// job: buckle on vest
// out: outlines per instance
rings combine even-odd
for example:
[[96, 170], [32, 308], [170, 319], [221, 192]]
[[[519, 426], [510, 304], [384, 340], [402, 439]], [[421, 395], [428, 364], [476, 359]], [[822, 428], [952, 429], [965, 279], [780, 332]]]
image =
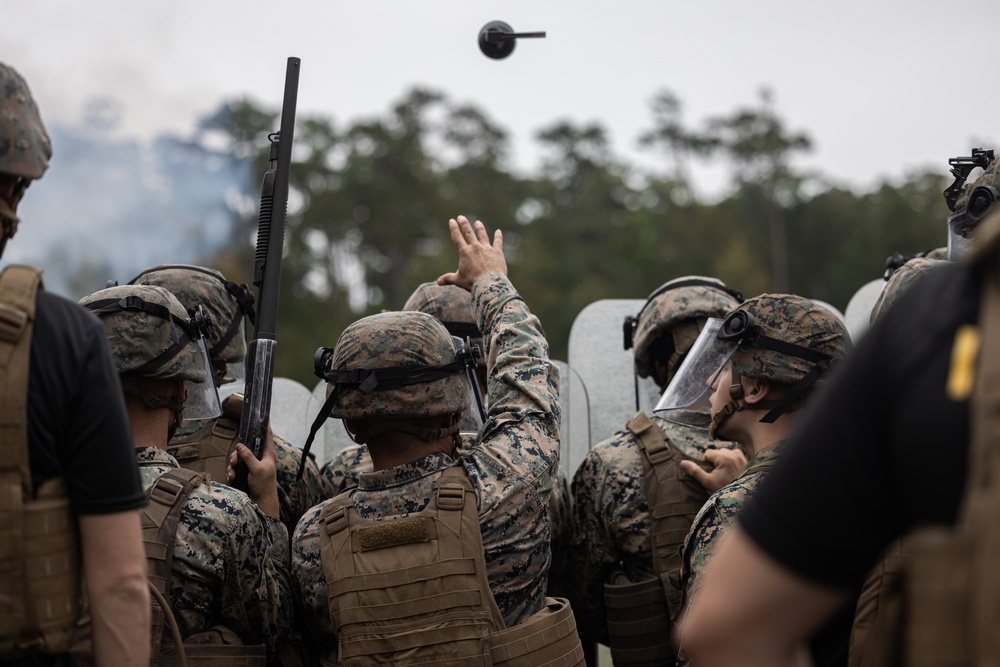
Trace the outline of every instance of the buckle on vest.
[[465, 496], [464, 488], [460, 485], [443, 485], [438, 488], [438, 507], [442, 509], [459, 510], [463, 508]]
[[27, 324], [28, 316], [26, 312], [17, 308], [4, 304], [0, 303], [0, 337], [3, 341], [12, 343], [18, 341], [21, 337]]

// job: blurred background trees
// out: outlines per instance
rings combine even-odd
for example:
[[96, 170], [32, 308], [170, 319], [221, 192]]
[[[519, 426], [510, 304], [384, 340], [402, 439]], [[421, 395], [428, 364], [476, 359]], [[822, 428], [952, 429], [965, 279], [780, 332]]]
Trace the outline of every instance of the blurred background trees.
[[[669, 90], [658, 91], [650, 105], [651, 126], [638, 139], [658, 166], [641, 168], [614, 154], [604, 126], [558, 120], [535, 135], [544, 156], [538, 174], [522, 174], [510, 168], [507, 132], [481, 108], [453, 101], [443, 92], [414, 87], [378, 117], [339, 127], [333, 117], [300, 117], [297, 124], [282, 279], [277, 373], [312, 387], [312, 351], [335, 343], [345, 325], [363, 315], [400, 307], [416, 286], [454, 268], [455, 260], [445, 221], [459, 214], [482, 219], [490, 230], [503, 228], [512, 281], [544, 324], [554, 357], [565, 359], [569, 329], [577, 313], [589, 303], [602, 298], [643, 298], [668, 279], [689, 274], [716, 276], [750, 296], [764, 292], [792, 292], [824, 300], [841, 309], [862, 284], [881, 275], [886, 257], [896, 251], [911, 254], [945, 244], [944, 172], [909, 174], [899, 183], [882, 182], [871, 193], [846, 190], [796, 166], [796, 157], [811, 150], [807, 131], [790, 127], [775, 109], [773, 92], [763, 89], [756, 101], [693, 127], [684, 122], [682, 102]], [[201, 259], [236, 280], [249, 281], [254, 247], [259, 180], [266, 169], [267, 134], [277, 128], [277, 112], [239, 99], [207, 117], [193, 143], [205, 142], [249, 175], [240, 195], [230, 203], [233, 219], [231, 243]], [[698, 194], [691, 172], [705, 165], [727, 172], [729, 187], [711, 200]]]

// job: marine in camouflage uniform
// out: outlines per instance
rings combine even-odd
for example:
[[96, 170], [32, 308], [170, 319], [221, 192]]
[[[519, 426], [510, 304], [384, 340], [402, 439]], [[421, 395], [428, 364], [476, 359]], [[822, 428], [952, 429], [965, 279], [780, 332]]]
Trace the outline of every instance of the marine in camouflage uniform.
[[[637, 436], [624, 428], [592, 449], [575, 473], [572, 485], [572, 539], [568, 553], [567, 586], [582, 631], [595, 641], [609, 644], [608, 622], [605, 602], [605, 583], [642, 582], [657, 577], [651, 544], [651, 522], [642, 457]], [[738, 305], [741, 298], [715, 279], [686, 277], [670, 281], [652, 293], [638, 315], [628, 319], [633, 328], [635, 372], [642, 378], [653, 377], [662, 390], [666, 387], [709, 317], [721, 317]], [[700, 462], [712, 442], [706, 430], [710, 418], [706, 410], [688, 415], [692, 420], [701, 422], [700, 428], [671, 422], [656, 415], [650, 417], [659, 437], [668, 440], [686, 457]], [[686, 518], [688, 527], [700, 500]], [[720, 447], [731, 447], [732, 443], [716, 443]], [[680, 549], [680, 536], [673, 550]], [[709, 495], [707, 491], [700, 497], [702, 501]]]
[[[723, 365], [705, 364], [713, 380], [702, 377], [678, 378], [677, 383], [703, 387], [710, 381], [712, 419], [710, 431], [714, 437], [729, 437], [738, 441], [751, 456], [744, 471], [732, 482], [714, 492], [698, 514], [684, 542], [682, 553], [682, 582], [685, 606], [695, 604], [704, 573], [718, 543], [781, 454], [784, 440], [793, 424], [796, 410], [800, 409], [835, 359], [842, 359], [851, 348], [850, 336], [841, 320], [831, 311], [799, 296], [764, 294], [748, 301], [729, 314], [717, 332], [705, 329], [718, 345], [713, 348], [699, 346], [707, 359], [714, 350]], [[830, 636], [830, 645], [814, 649], [827, 656], [832, 652], [846, 652], [847, 632], [840, 636]], [[682, 647], [679, 664], [687, 664]]]
[[[462, 454], [437, 452], [400, 465], [362, 474], [353, 497], [355, 510], [363, 518], [389, 521], [403, 518], [425, 507], [442, 472], [459, 462], [469, 476], [476, 497], [489, 586], [507, 628], [523, 622], [542, 608], [550, 558], [550, 528], [547, 510], [552, 477], [558, 466], [559, 438], [558, 370], [548, 359], [548, 347], [541, 326], [501, 270], [472, 273], [471, 293], [477, 324], [488, 340], [488, 418], [478, 442]], [[426, 350], [403, 351], [408, 347], [427, 346], [440, 322], [424, 314], [395, 312], [362, 319], [344, 332], [333, 356], [334, 369], [348, 369], [357, 364], [370, 368], [374, 359], [392, 358], [397, 366], [400, 356], [420, 359], [423, 366], [442, 362], [440, 350], [432, 354]], [[319, 518], [326, 502], [308, 511], [297, 527], [293, 538], [292, 569], [306, 624], [325, 651], [337, 647], [328, 604], [329, 590], [320, 553]], [[455, 414], [468, 407], [468, 396], [460, 403], [449, 397], [448, 379], [411, 385], [401, 399], [399, 392], [346, 390], [338, 398], [332, 415], [350, 419], [365, 415], [400, 415], [402, 400], [413, 416], [441, 414], [441, 404]], [[453, 240], [462, 230], [470, 239], [472, 232], [464, 218], [452, 226]], [[460, 249], [459, 273], [447, 276], [463, 276], [463, 255]], [[480, 243], [485, 243], [485, 229], [478, 227]]]
[[[464, 339], [468, 338], [471, 345], [478, 347], [482, 354], [477, 360], [477, 373], [478, 389], [483, 390], [487, 385], [487, 373], [485, 340], [476, 323], [469, 291], [453, 285], [439, 285], [434, 282], [426, 282], [417, 287], [403, 306], [403, 311], [418, 311], [432, 315], [442, 322], [451, 335]], [[319, 470], [326, 489], [332, 497], [357, 484], [359, 473], [372, 471], [371, 459], [364, 445], [352, 444], [340, 451]], [[569, 490], [566, 477], [558, 470], [553, 487], [549, 509], [553, 550], [560, 551], [566, 548], [569, 532]], [[473, 435], [463, 432], [463, 443], [466, 448], [476, 441]]]
[[[242, 378], [247, 350], [244, 319], [254, 317], [253, 298], [247, 285], [230, 282], [218, 271], [200, 266], [179, 264], [155, 266], [140, 273], [129, 284], [154, 285], [167, 289], [190, 311], [199, 304], [208, 312], [212, 323], [206, 338], [217, 384]], [[303, 452], [275, 433], [274, 442], [277, 459], [277, 476], [281, 518], [290, 532], [308, 508], [328, 497], [331, 491], [325, 484], [314, 459], [308, 458], [301, 479], [297, 476]], [[224, 405], [224, 414], [216, 419], [187, 421], [179, 428], [172, 439], [167, 451], [177, 458], [182, 467], [198, 470], [206, 469], [197, 459], [188, 455], [199, 450], [184, 445], [209, 440], [219, 419], [225, 420], [234, 430], [240, 419], [242, 403], [229, 396], [227, 402], [234, 401], [234, 406]], [[220, 459], [215, 465], [213, 480], [226, 484], [224, 475], [225, 461]]]
[[[282, 644], [293, 621], [293, 603], [287, 568], [288, 532], [277, 516], [277, 494], [272, 476], [266, 506], [275, 516], [268, 516], [247, 494], [215, 482], [198, 483], [186, 498], [175, 535], [171, 573], [166, 596], [184, 638], [222, 626], [236, 633], [244, 644], [265, 644], [270, 656]], [[101, 318], [130, 411], [141, 481], [147, 492], [160, 476], [180, 466], [164, 449], [170, 433], [144, 427], [133, 412], [140, 401], [154, 416], [168, 409], [176, 425], [197, 396], [213, 396], [218, 411], [218, 398], [213, 385], [203, 386], [208, 378], [205, 352], [189, 323], [189, 315], [177, 299], [162, 287], [132, 285], [107, 288], [86, 297], [80, 303]], [[252, 471], [251, 488], [257, 483], [256, 473]], [[182, 391], [176, 387], [182, 379], [186, 386]]]

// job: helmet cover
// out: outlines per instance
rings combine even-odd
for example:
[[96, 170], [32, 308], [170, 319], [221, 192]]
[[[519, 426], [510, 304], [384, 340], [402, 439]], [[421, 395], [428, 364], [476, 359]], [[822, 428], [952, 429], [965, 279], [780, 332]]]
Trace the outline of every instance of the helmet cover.
[[871, 310], [870, 321], [872, 325], [916, 280], [924, 275], [930, 270], [944, 265], [947, 260], [916, 257], [908, 261], [892, 273]]
[[434, 282], [427, 282], [418, 286], [403, 306], [403, 311], [419, 311], [432, 315], [442, 322], [451, 335], [464, 339], [469, 338], [472, 345], [478, 345], [483, 354], [477, 362], [481, 365], [485, 363], [485, 352], [483, 335], [476, 322], [472, 304], [471, 292], [454, 285], [441, 286]]
[[[675, 352], [671, 360], [669, 371], [672, 376], [680, 360], [690, 349], [706, 319], [710, 317], [721, 318], [740, 305], [740, 300], [725, 290], [725, 284], [714, 278], [694, 276], [685, 276], [668, 282], [653, 292], [637, 317], [634, 341], [634, 361], [637, 374], [644, 379], [653, 373], [652, 349], [655, 341], [668, 334], [673, 335]], [[680, 323], [693, 320], [697, 322], [697, 330], [691, 335], [682, 336], [673, 331]], [[689, 281], [701, 281], [719, 284], [719, 289], [703, 284], [679, 285]]]
[[212, 324], [205, 335], [212, 361], [222, 361], [232, 364], [243, 362], [248, 352], [243, 325], [246, 312], [234, 293], [239, 292], [252, 303], [252, 297], [246, 286], [229, 282], [220, 271], [193, 265], [159, 265], [143, 271], [130, 282], [134, 284], [160, 286], [170, 291], [186, 309], [192, 310], [200, 303], [210, 316]]
[[[206, 382], [207, 374], [202, 349], [185, 328], [191, 318], [176, 297], [164, 288], [153, 286], [123, 285], [100, 290], [80, 300], [80, 304], [95, 313], [103, 323], [106, 336], [119, 375], [145, 377], [159, 379], [180, 379], [196, 383]], [[163, 309], [162, 314], [168, 313], [169, 320], [138, 308], [143, 304]], [[136, 304], [122, 308], [118, 305], [127, 303]]]
[[51, 142], [42, 122], [38, 109], [25, 80], [12, 68], [0, 62], [0, 133], [0, 172], [32, 180], [42, 178], [52, 154]]
[[[406, 368], [418, 372], [427, 368], [452, 364], [457, 360], [453, 339], [442, 323], [432, 315], [415, 311], [396, 311], [369, 316], [356, 321], [344, 330], [332, 355], [330, 370], [337, 371], [370, 370]], [[458, 370], [438, 379], [384, 389], [363, 390], [354, 386], [330, 386], [327, 392], [338, 391], [330, 416], [345, 419], [362, 419], [385, 416], [417, 418], [461, 413], [470, 407], [470, 389], [465, 375]]]
[[[837, 358], [843, 358], [852, 347], [850, 336], [843, 322], [830, 310], [800, 296], [785, 294], [763, 294], [744, 303], [736, 310], [744, 310], [752, 315], [754, 325], [760, 328], [765, 336]], [[783, 352], [751, 344], [743, 344], [738, 347], [732, 357], [733, 370], [743, 376], [787, 384], [796, 384], [813, 368], [814, 362]]]

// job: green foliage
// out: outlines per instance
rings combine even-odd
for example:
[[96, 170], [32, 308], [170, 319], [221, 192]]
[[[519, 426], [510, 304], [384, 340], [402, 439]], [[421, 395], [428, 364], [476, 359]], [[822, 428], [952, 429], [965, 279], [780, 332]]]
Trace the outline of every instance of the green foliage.
[[[749, 295], [787, 290], [844, 307], [856, 288], [882, 273], [885, 258], [893, 252], [914, 253], [944, 243], [944, 174], [918, 173], [863, 194], [832, 186], [794, 166], [794, 157], [812, 147], [807, 133], [789, 130], [765, 89], [757, 104], [706, 120], [699, 129], [684, 125], [681, 102], [669, 91], [660, 91], [651, 102], [652, 127], [640, 136], [640, 144], [664, 157], [664, 173], [645, 173], [614, 154], [603, 125], [555, 121], [536, 134], [545, 157], [539, 174], [519, 177], [510, 169], [508, 133], [476, 106], [452, 101], [441, 92], [419, 88], [407, 92], [385, 114], [340, 127], [328, 116], [298, 118], [282, 274], [277, 373], [313, 387], [312, 354], [317, 347], [334, 345], [344, 327], [359, 316], [401, 306], [416, 286], [454, 268], [455, 258], [445, 222], [459, 213], [484, 220], [490, 230], [503, 228], [511, 279], [545, 326], [554, 358], [565, 358], [570, 327], [582, 307], [601, 298], [643, 298], [665, 281], [684, 275], [714, 275]], [[201, 136], [222, 135], [226, 151], [234, 160], [253, 163], [254, 183], [246, 183], [246, 199], [252, 201], [266, 166], [267, 136], [277, 124], [277, 114], [244, 100], [225, 105], [202, 124]], [[231, 247], [207, 261], [233, 279], [249, 281], [256, 217], [237, 210]], [[690, 163], [722, 160], [731, 170], [732, 190], [718, 203], [701, 202], [691, 182]]]

